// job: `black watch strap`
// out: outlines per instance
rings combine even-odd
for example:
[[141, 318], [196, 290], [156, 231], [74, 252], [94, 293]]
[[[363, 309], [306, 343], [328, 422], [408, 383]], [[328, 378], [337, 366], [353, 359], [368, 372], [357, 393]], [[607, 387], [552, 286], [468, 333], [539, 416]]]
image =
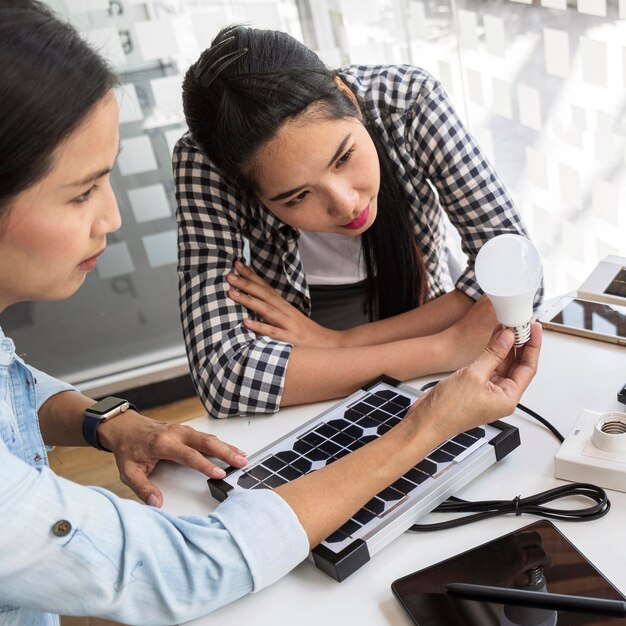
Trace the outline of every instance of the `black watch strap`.
[[103, 400], [88, 408], [85, 412], [82, 425], [82, 432], [85, 442], [96, 449], [104, 451], [112, 452], [100, 444], [97, 433], [98, 427], [107, 419], [105, 415], [99, 414], [94, 410], [103, 402], [112, 400], [119, 401], [119, 404], [129, 404], [125, 410], [133, 410], [137, 411], [136, 407], [128, 401], [118, 398], [108, 397]]

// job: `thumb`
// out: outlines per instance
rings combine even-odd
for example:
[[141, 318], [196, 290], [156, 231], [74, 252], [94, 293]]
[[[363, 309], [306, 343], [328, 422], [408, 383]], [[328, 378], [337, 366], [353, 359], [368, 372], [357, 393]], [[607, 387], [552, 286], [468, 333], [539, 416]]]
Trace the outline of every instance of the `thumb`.
[[161, 492], [146, 476], [144, 472], [139, 467], [127, 468], [125, 475], [125, 482], [143, 502], [151, 506], [158, 507], [162, 506], [163, 498]]
[[512, 348], [514, 341], [514, 334], [510, 329], [503, 328], [493, 335], [481, 354], [474, 363], [474, 367], [479, 373], [487, 379], [489, 379], [496, 369], [506, 357]]

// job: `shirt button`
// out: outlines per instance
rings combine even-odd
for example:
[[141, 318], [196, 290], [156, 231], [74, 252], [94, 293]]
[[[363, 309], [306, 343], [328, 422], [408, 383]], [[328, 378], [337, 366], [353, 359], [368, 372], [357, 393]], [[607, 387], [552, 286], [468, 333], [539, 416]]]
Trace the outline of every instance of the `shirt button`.
[[37, 452], [33, 458], [34, 461], [37, 462], [41, 461], [41, 457], [42, 458]]
[[53, 534], [58, 537], [63, 537], [69, 534], [72, 528], [70, 522], [66, 520], [59, 520], [53, 525], [52, 530]]

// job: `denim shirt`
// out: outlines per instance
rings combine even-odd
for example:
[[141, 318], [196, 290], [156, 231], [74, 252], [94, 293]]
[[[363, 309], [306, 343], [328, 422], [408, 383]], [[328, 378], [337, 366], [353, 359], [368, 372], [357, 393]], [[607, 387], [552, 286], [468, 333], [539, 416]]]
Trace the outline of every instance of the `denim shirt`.
[[292, 509], [276, 494], [267, 490], [234, 493], [210, 515], [173, 517], [159, 510], [117, 497], [104, 489], [80, 486], [55, 475], [49, 468], [36, 412], [51, 395], [74, 388], [26, 365], [15, 353], [13, 342], [0, 331], [0, 520], [4, 531], [0, 535], [0, 626], [58, 626], [58, 614], [96, 616], [132, 624], [173, 624], [194, 619], [249, 592], [256, 591], [276, 581], [307, 556], [308, 540]]

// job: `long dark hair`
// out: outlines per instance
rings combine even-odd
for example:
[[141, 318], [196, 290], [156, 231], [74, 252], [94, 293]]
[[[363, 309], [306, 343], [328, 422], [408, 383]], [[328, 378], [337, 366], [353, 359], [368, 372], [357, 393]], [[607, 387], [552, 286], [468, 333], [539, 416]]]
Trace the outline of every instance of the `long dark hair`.
[[[301, 115], [312, 104], [316, 103], [316, 114], [326, 119], [337, 119], [360, 116], [351, 99], [339, 89], [335, 81], [336, 73], [328, 70], [316, 54], [285, 32], [230, 26], [221, 30], [197, 62], [188, 69], [183, 82], [183, 102], [186, 121], [193, 139], [229, 181], [254, 196], [253, 159], [263, 145], [275, 136], [285, 122]], [[362, 236], [362, 248], [368, 276], [369, 312], [371, 317], [383, 319], [406, 311], [424, 303], [427, 291], [427, 278], [408, 215], [407, 201], [394, 174], [393, 168], [378, 129], [367, 121], [367, 111], [363, 110], [365, 125], [375, 145], [380, 163], [381, 175], [377, 217], [373, 224]]]
[[0, 101], [0, 218], [6, 214], [14, 197], [42, 178], [51, 166], [53, 153], [62, 141], [81, 123], [94, 107], [116, 83], [117, 79], [106, 63], [80, 36], [72, 26], [60, 20], [43, 3], [32, 0], [1, 0], [0, 5], [0, 83], [2, 90]]

